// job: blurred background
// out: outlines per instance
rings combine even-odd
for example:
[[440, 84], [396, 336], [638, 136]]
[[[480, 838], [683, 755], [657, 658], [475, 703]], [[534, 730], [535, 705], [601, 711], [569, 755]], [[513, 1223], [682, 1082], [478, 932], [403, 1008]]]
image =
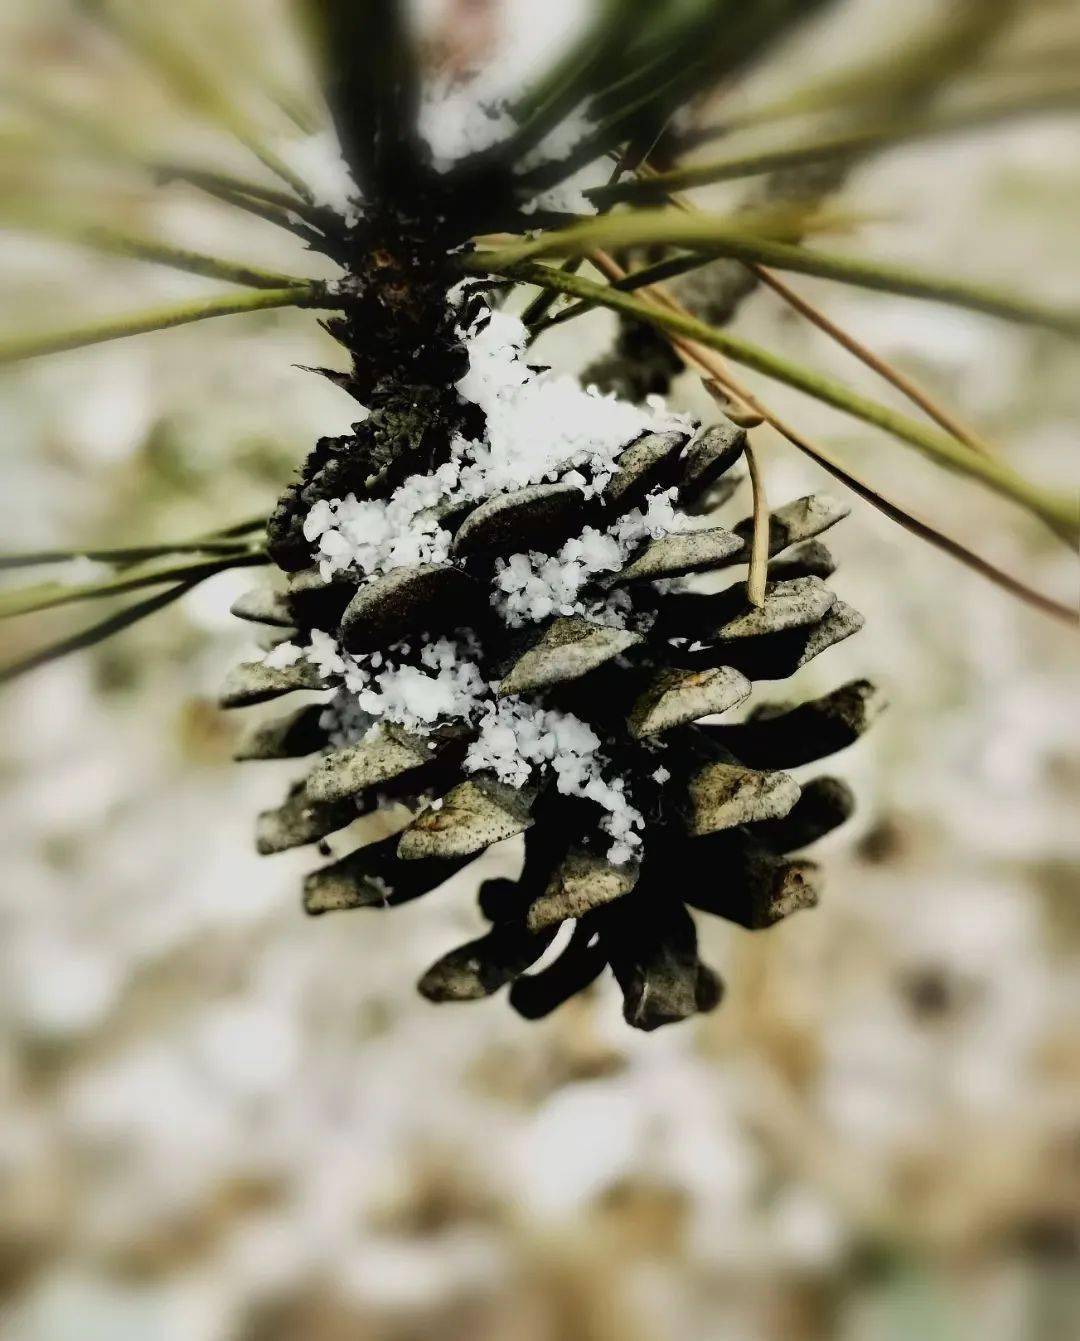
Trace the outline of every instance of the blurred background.
[[[837, 592], [868, 615], [866, 631], [802, 673], [800, 694], [866, 675], [885, 685], [892, 708], [867, 739], [836, 762], [860, 793], [858, 818], [820, 846], [829, 877], [823, 906], [759, 936], [703, 921], [704, 950], [729, 987], [716, 1014], [645, 1037], [626, 1029], [608, 984], [534, 1025], [501, 1002], [434, 1009], [412, 986], [426, 964], [480, 926], [470, 882], [394, 911], [305, 921], [297, 886], [311, 855], [254, 856], [253, 817], [277, 801], [289, 765], [231, 765], [236, 726], [213, 705], [224, 672], [253, 645], [228, 608], [251, 577], [222, 573], [152, 621], [6, 688], [0, 701], [0, 1338], [4, 1341], [775, 1341], [1029, 1341], [1069, 1337], [1080, 1315], [1080, 880], [1080, 740], [1074, 636], [856, 502], [854, 518], [836, 532]], [[296, 368], [335, 358], [312, 317], [299, 312], [235, 317], [16, 367], [0, 374], [3, 548], [69, 547], [191, 535], [267, 510], [315, 437], [345, 431], [355, 408], [337, 389]], [[849, 246], [1074, 304], [1080, 299], [1080, 125], [1049, 115], [891, 151], [854, 173], [841, 199], [877, 218]], [[798, 289], [977, 423], [1033, 479], [1076, 483], [1080, 409], [1074, 348], [1057, 337], [935, 307], [800, 279]], [[64, 0], [2, 0], [0, 78], [170, 144], [220, 155], [220, 140]], [[1034, 520], [793, 393], [769, 388], [771, 402], [921, 514], [1063, 601], [1075, 600], [1075, 561]], [[212, 283], [5, 228], [0, 233], [0, 329], [137, 309], [214, 291]], [[68, 156], [40, 157], [15, 134], [0, 145], [2, 175], [105, 203], [114, 217], [185, 244], [288, 269], [298, 265], [290, 238], [178, 186], [157, 192]], [[478, 51], [503, 52], [513, 80], [578, 30], [586, 0], [426, 0], [417, 10], [432, 64], [467, 66]], [[308, 74], [274, 0], [192, 0], [175, 8], [224, 77], [267, 78], [304, 93]], [[935, 4], [844, 0], [735, 97], [771, 92], [887, 43]], [[743, 309], [741, 331], [862, 386], [865, 372], [763, 291]], [[607, 347], [614, 325], [603, 313], [562, 329], [544, 349], [549, 362], [580, 369]], [[813, 467], [764, 431], [760, 445], [774, 501], [829, 484]], [[5, 660], [88, 620], [77, 610], [4, 625]], [[1078, 5], [1038, 3], [1043, 35], [1080, 54]], [[675, 384], [675, 408], [711, 412], [689, 375]]]

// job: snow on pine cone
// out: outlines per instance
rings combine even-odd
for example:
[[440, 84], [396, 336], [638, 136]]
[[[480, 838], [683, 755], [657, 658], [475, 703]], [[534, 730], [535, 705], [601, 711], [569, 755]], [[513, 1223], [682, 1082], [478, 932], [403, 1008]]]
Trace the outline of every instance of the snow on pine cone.
[[[824, 584], [834, 565], [819, 536], [847, 513], [825, 494], [794, 500], [771, 514], [769, 582], [764, 606], [750, 606], [737, 570], [726, 590], [695, 591], [682, 579], [746, 565], [751, 521], [728, 529], [692, 521], [725, 498], [746, 437], [726, 422], [699, 432], [656, 402], [642, 409], [527, 364], [521, 321], [459, 296], [448, 305], [452, 394], [419, 433], [387, 402], [343, 440], [321, 443], [270, 523], [271, 552], [288, 572], [284, 589], [253, 591], [233, 608], [239, 616], [273, 627], [281, 639], [263, 659], [236, 667], [221, 699], [229, 708], [256, 704], [297, 691], [323, 691], [284, 717], [256, 725], [238, 758], [313, 758], [281, 807], [260, 817], [257, 847], [266, 854], [320, 841], [388, 802], [408, 802], [414, 817], [401, 832], [359, 848], [306, 877], [303, 902], [309, 913], [392, 906], [435, 891], [493, 844], [525, 835], [520, 879], [485, 881], [479, 899], [491, 930], [445, 955], [420, 978], [420, 992], [433, 1001], [482, 999], [509, 984], [511, 1005], [529, 1019], [545, 1015], [611, 967], [623, 993], [627, 1023], [647, 1030], [715, 1007], [722, 983], [699, 959], [692, 907], [758, 930], [818, 901], [817, 867], [791, 855], [846, 820], [854, 802], [846, 784], [823, 776], [800, 786], [786, 770], [825, 758], [856, 740], [880, 706], [873, 686], [860, 680], [798, 707], [760, 707], [741, 722], [727, 721], [760, 681], [780, 681], [861, 627], [862, 619]], [[548, 952], [564, 922], [573, 930], [555, 959]]]

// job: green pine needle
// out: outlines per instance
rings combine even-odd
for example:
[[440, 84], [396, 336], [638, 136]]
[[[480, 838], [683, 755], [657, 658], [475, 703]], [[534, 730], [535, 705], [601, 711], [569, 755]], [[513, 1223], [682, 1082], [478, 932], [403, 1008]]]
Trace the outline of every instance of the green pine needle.
[[263, 549], [236, 551], [221, 557], [154, 568], [148, 571], [127, 574], [101, 582], [67, 586], [56, 583], [44, 584], [25, 589], [17, 589], [0, 593], [0, 619], [12, 618], [89, 600], [103, 599], [147, 587], [169, 582], [199, 580], [233, 568], [265, 565], [270, 560]]
[[611, 250], [650, 245], [707, 249], [714, 255], [829, 279], [851, 285], [951, 305], [1051, 330], [1071, 338], [1080, 338], [1080, 312], [1057, 309], [995, 287], [926, 274], [915, 269], [842, 254], [814, 250], [777, 239], [775, 235], [829, 226], [844, 217], [824, 213], [805, 215], [790, 210], [733, 217], [674, 210], [637, 210], [627, 213], [591, 219], [514, 246], [473, 253], [477, 264], [505, 274], [505, 267], [552, 256], [583, 255], [598, 248]]
[[306, 284], [280, 289], [261, 289], [239, 294], [154, 309], [125, 317], [113, 318], [38, 334], [19, 334], [0, 338], [0, 367], [43, 356], [59, 353], [160, 330], [164, 330], [216, 317], [291, 307], [333, 307], [334, 303], [326, 297], [324, 287]]
[[532, 263], [493, 263], [488, 255], [475, 253], [465, 260], [470, 269], [507, 274], [519, 280], [589, 300], [645, 323], [707, 347], [852, 416], [877, 427], [912, 446], [939, 465], [980, 482], [1040, 517], [1062, 538], [1075, 545], [1080, 539], [1080, 520], [1074, 500], [1050, 492], [1027, 481], [1002, 462], [977, 453], [955, 439], [857, 393], [845, 385], [690, 316], [657, 307], [610, 286], [601, 285], [565, 271]]

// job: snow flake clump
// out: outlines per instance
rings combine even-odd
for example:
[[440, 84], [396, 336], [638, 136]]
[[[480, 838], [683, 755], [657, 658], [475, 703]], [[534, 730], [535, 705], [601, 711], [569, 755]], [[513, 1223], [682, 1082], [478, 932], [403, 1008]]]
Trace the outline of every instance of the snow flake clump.
[[[442, 74], [432, 79], [423, 94], [419, 114], [419, 132], [429, 145], [435, 170], [446, 173], [460, 160], [511, 140], [519, 125], [510, 108], [520, 102], [521, 94], [584, 34], [585, 12], [579, 4], [572, 4], [573, 13], [550, 17], [550, 4], [539, 5], [533, 0], [517, 0], [497, 7], [484, 21], [496, 20], [485, 44], [493, 38], [482, 67], [464, 73]], [[592, 125], [580, 109], [563, 118], [522, 161], [523, 167], [564, 157]]]
[[483, 409], [487, 422], [484, 442], [458, 443], [459, 454], [466, 460], [462, 470], [462, 487], [468, 497], [482, 498], [498, 492], [558, 478], [564, 472], [587, 468], [593, 479], [585, 484], [585, 493], [601, 493], [614, 473], [621, 449], [646, 432], [685, 427], [686, 420], [655, 406], [639, 407], [581, 385], [572, 375], [533, 371], [524, 359], [529, 332], [518, 316], [496, 311], [480, 318], [469, 331], [462, 331], [470, 369], [457, 384], [459, 395]]
[[474, 727], [477, 733], [463, 761], [466, 772], [485, 772], [514, 787], [523, 787], [538, 769], [553, 772], [559, 792], [589, 799], [606, 812], [599, 825], [613, 840], [607, 859], [618, 865], [633, 859], [642, 842], [637, 832], [645, 822], [627, 796], [623, 780], [604, 778], [600, 739], [588, 724], [574, 715], [530, 704], [518, 698], [495, 699], [493, 686], [485, 682], [476, 660], [479, 652], [471, 636], [457, 642], [443, 637], [417, 646], [400, 643], [385, 651], [355, 657], [341, 651], [330, 635], [315, 630], [310, 649], [292, 648], [283, 665], [307, 655], [328, 676], [342, 676], [344, 683], [320, 719], [336, 749], [360, 741], [377, 723], [390, 722], [420, 735], [455, 721]]
[[279, 643], [264, 655], [262, 659], [262, 664], [269, 669], [285, 669], [294, 665], [306, 656], [306, 649], [287, 640]]
[[355, 227], [362, 217], [359, 203], [361, 194], [342, 155], [339, 141], [332, 127], [298, 139], [290, 139], [279, 145], [282, 155], [311, 192], [315, 204], [328, 208], [344, 218], [349, 227]]
[[553, 771], [559, 792], [589, 799], [607, 812], [599, 825], [614, 840], [607, 854], [607, 859], [618, 866], [633, 859], [642, 843], [636, 830], [644, 827], [644, 819], [627, 798], [623, 779], [605, 780], [599, 738], [588, 724], [570, 713], [544, 709], [515, 698], [485, 703], [479, 718], [479, 734], [466, 755], [465, 770], [490, 772], [511, 786], [523, 786], [537, 766]]
[[603, 601], [582, 601], [581, 592], [598, 574], [619, 572], [642, 541], [660, 538], [675, 529], [676, 519], [673, 500], [677, 490], [672, 489], [651, 495], [645, 507], [623, 515], [606, 534], [587, 526], [578, 537], [572, 538], [553, 556], [534, 551], [516, 554], [496, 562], [495, 590], [491, 601], [505, 622], [512, 628], [556, 616], [586, 615], [604, 623], [625, 626], [625, 618], [633, 606], [625, 592], [616, 592]]
[[335, 572], [353, 567], [371, 578], [403, 566], [444, 562], [449, 556], [452, 536], [442, 528], [431, 508], [454, 489], [459, 473], [457, 465], [449, 462], [431, 474], [410, 476], [388, 499], [357, 500], [352, 493], [341, 499], [316, 501], [304, 521], [304, 534], [309, 542], [319, 541], [318, 563], [324, 580], [329, 580]]
[[432, 164], [439, 173], [446, 173], [460, 160], [473, 154], [484, 152], [513, 134], [516, 124], [499, 92], [481, 77], [466, 82], [443, 80], [426, 92], [419, 109], [418, 129], [430, 148]]
[[442, 638], [420, 646], [416, 663], [407, 659], [412, 650], [407, 643], [393, 645], [387, 651], [358, 656], [338, 653], [347, 697], [366, 721], [388, 721], [420, 734], [442, 722], [472, 720], [483, 697], [490, 692], [475, 662], [475, 650], [468, 640], [458, 644]]

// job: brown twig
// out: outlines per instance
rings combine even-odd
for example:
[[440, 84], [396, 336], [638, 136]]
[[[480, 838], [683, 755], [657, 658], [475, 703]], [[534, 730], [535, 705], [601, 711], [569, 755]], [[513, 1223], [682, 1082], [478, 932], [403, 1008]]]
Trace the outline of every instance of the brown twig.
[[987, 455], [994, 455], [994, 448], [973, 429], [964, 424], [939, 404], [916, 382], [893, 366], [836, 324], [818, 308], [793, 290], [768, 269], [760, 264], [751, 263], [748, 267], [759, 280], [774, 291], [789, 305], [896, 388], [948, 432], [974, 450]]
[[[1026, 603], [1073, 628], [1080, 627], [1080, 611], [1058, 602], [1026, 585], [896, 504], [855, 474], [825, 448], [794, 429], [763, 403], [731, 373], [725, 361], [714, 351], [687, 340], [665, 333], [686, 364], [702, 373], [706, 386], [713, 380], [750, 412], [759, 416], [790, 442], [855, 493], [903, 528], [951, 556]], [[659, 286], [638, 290], [640, 297], [676, 311], [684, 310], [676, 300]], [[593, 253], [589, 259], [612, 281], [626, 273], [612, 258], [603, 253]]]
[[1080, 626], [1080, 611], [1060, 603], [1029, 587], [891, 501], [855, 474], [822, 446], [802, 435], [765, 406], [742, 384], [728, 374], [717, 372], [716, 377], [726, 388], [759, 412], [774, 429], [858, 495], [905, 529], [950, 555], [1022, 600], [1074, 628]]
[[[974, 450], [986, 455], [995, 455], [994, 449], [988, 441], [931, 398], [927, 392], [914, 381], [860, 342], [759, 262], [746, 262], [746, 268], [786, 302], [897, 389], [949, 433]], [[692, 208], [683, 196], [674, 192], [669, 198], [672, 205], [685, 212]], [[646, 161], [639, 169], [639, 175], [649, 180], [655, 177], [656, 171]]]

